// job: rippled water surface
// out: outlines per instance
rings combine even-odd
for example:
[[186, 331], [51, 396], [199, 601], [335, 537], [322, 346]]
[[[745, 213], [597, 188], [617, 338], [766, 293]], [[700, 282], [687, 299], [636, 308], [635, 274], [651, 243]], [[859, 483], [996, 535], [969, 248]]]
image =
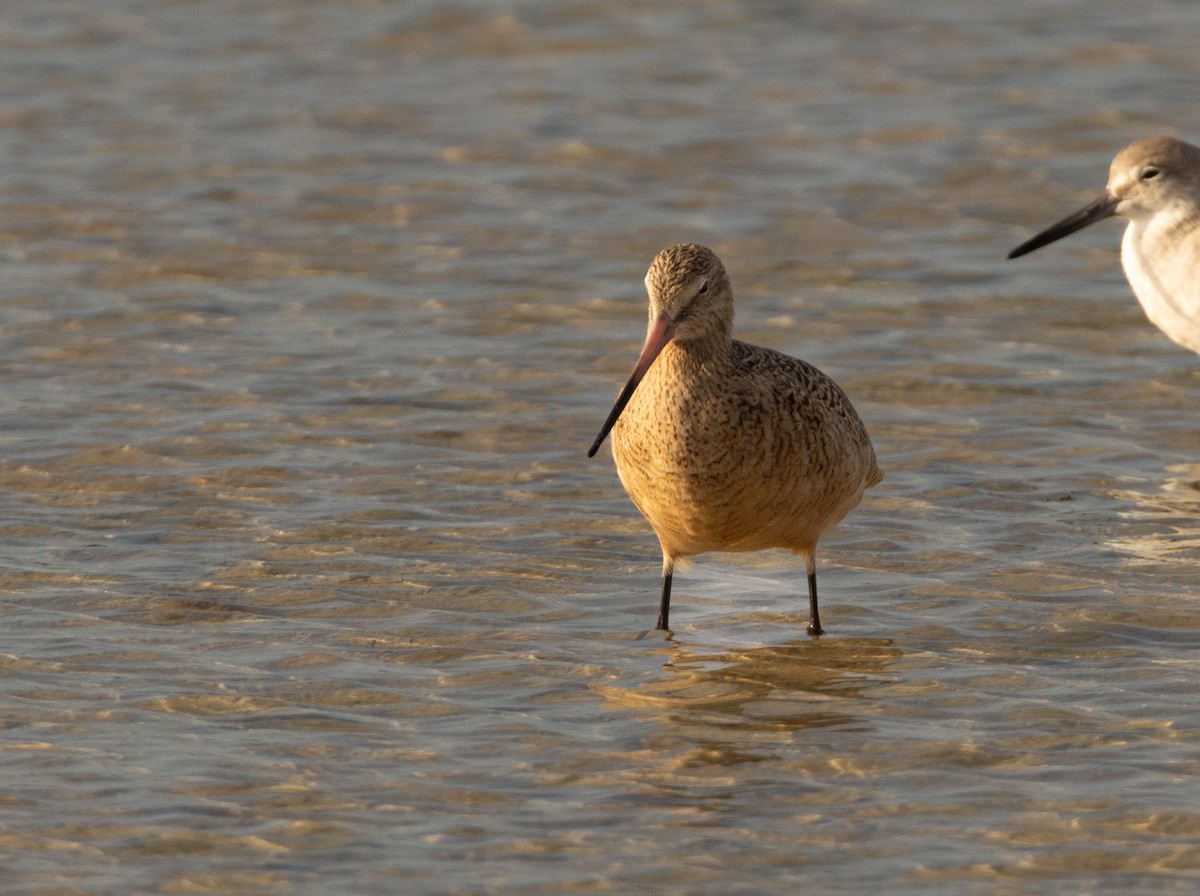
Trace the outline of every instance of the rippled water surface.
[[[661, 2], [34, 2], [0, 7], [0, 668], [1, 680], [0, 891], [25, 894], [630, 893], [1194, 893], [1200, 882], [1200, 361], [1146, 323], [1119, 271], [1115, 221], [1011, 263], [1006, 250], [1098, 193], [1117, 148], [1152, 132], [1200, 138], [1196, 10], [1190, 1]], [[687, 238], [713, 246], [734, 278], [740, 337], [807, 358], [844, 385], [870, 428], [887, 478], [821, 547], [824, 639], [808, 639], [802, 563], [786, 554], [709, 555], [676, 577], [671, 636], [654, 632], [660, 555], [606, 456], [584, 457], [645, 333], [644, 269], [659, 248]]]

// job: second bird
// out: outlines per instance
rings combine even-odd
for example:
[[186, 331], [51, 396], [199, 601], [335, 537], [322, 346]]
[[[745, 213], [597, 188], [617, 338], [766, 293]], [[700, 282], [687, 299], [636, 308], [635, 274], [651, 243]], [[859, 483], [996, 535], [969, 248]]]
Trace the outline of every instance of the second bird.
[[658, 629], [668, 629], [672, 577], [678, 561], [705, 552], [784, 548], [800, 554], [806, 563], [810, 604], [809, 634], [822, 634], [817, 597], [815, 555], [818, 538], [859, 503], [864, 490], [883, 479], [866, 429], [843, 390], [824, 373], [802, 360], [732, 339], [733, 295], [722, 261], [710, 250], [696, 244], [679, 244], [657, 254], [645, 279], [650, 302], [649, 327], [642, 353], [588, 454], [593, 457], [610, 431], [617, 472], [629, 496], [657, 533], [664, 558]]
[[1136, 141], [1120, 151], [1111, 164], [1106, 194], [1011, 250], [1009, 258], [1018, 257], [1116, 214], [1129, 220], [1122, 242], [1121, 261], [1128, 281], [1150, 321], [1176, 342], [1200, 354], [1200, 149], [1179, 139], [1159, 136]]

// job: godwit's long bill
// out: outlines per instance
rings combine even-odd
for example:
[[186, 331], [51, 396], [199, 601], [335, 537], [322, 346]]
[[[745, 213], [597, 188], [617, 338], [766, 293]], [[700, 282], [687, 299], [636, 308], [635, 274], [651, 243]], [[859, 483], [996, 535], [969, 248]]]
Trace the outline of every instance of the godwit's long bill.
[[845, 393], [827, 376], [805, 361], [732, 339], [733, 295], [724, 267], [712, 250], [693, 244], [680, 244], [661, 251], [652, 263], [645, 280], [650, 302], [649, 328], [641, 355], [588, 453], [593, 457], [610, 431], [617, 472], [629, 496], [657, 533], [664, 557], [658, 629], [668, 629], [672, 575], [680, 560], [709, 551], [744, 551], [781, 547], [803, 555], [807, 571], [810, 606], [809, 634], [822, 634], [818, 607], [815, 556], [818, 538], [859, 503], [864, 490], [882, 479], [868, 433]]

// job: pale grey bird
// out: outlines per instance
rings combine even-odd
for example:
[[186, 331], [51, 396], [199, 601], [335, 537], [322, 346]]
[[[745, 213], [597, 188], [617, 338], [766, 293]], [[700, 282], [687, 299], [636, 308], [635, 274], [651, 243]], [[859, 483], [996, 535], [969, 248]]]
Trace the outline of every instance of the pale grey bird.
[[1122, 149], [1111, 164], [1106, 194], [1013, 249], [1007, 257], [1016, 258], [1059, 239], [1095, 222], [1116, 215], [1129, 219], [1122, 242], [1121, 261], [1128, 281], [1150, 321], [1176, 342], [1200, 354], [1200, 148], [1175, 138], [1160, 136], [1139, 140]]

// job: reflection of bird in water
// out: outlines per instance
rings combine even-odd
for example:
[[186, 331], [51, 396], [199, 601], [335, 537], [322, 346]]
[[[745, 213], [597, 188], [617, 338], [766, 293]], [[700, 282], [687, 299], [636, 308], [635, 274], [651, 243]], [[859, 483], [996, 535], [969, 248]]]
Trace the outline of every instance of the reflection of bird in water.
[[[628, 685], [607, 683], [594, 686], [614, 705], [662, 711], [673, 717], [682, 713], [690, 722], [707, 714], [719, 714], [732, 722], [728, 725], [704, 725], [717, 741], [683, 760], [704, 764], [745, 759], [745, 731], [756, 728], [784, 729], [793, 732], [811, 728], [872, 726], [869, 698], [858, 704], [872, 687], [892, 679], [894, 663], [904, 654], [890, 639], [847, 638], [820, 642], [808, 639], [769, 646], [714, 652], [673, 642], [663, 674]], [[734, 743], [724, 744], [719, 732], [729, 732]]]
[[1200, 558], [1200, 464], [1182, 463], [1167, 467], [1165, 471], [1171, 475], [1163, 481], [1159, 490], [1149, 493], [1127, 488], [1115, 492], [1115, 496], [1130, 502], [1132, 507], [1120, 514], [1126, 524], [1106, 543], [1128, 557], [1133, 563], [1147, 565], [1170, 564], [1173, 571], [1191, 570]]
[[1138, 141], [1122, 149], [1111, 164], [1106, 194], [1013, 249], [1007, 257], [1016, 258], [1112, 215], [1121, 215], [1129, 220], [1122, 242], [1121, 258], [1126, 277], [1150, 321], [1177, 343], [1200, 353], [1200, 148], [1171, 137], [1153, 137]]
[[786, 548], [802, 555], [807, 567], [811, 616], [808, 633], [821, 634], [815, 572], [817, 539], [859, 503], [864, 490], [882, 480], [868, 433], [844, 392], [827, 376], [804, 361], [732, 339], [733, 295], [723, 264], [709, 248], [683, 243], [664, 250], [655, 258], [645, 279], [650, 301], [650, 323], [642, 353], [590, 450], [592, 457], [610, 430], [617, 471], [629, 496], [657, 533], [663, 552], [663, 577], [658, 629], [667, 629], [672, 574], [678, 561], [703, 552]]

